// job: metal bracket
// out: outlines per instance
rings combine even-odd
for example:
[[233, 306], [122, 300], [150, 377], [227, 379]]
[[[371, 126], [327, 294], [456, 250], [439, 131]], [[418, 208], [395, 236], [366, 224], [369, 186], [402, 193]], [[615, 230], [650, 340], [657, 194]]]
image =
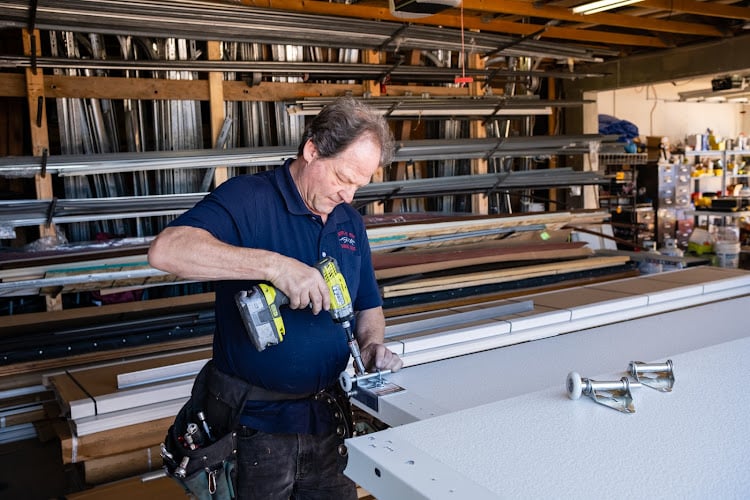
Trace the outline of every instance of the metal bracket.
[[567, 377], [566, 384], [568, 395], [570, 399], [579, 399], [582, 394], [590, 397], [596, 402], [603, 405], [624, 413], [635, 413], [635, 409], [631, 392], [631, 387], [636, 387], [640, 385], [639, 383], [631, 383], [627, 377], [623, 377], [618, 381], [599, 381], [583, 378], [576, 372], [570, 372]]
[[44, 148], [42, 152], [42, 156], [40, 168], [40, 175], [42, 178], [46, 177], [47, 171], [48, 158], [49, 154], [47, 148]]
[[383, 375], [391, 373], [391, 370], [384, 370], [375, 372], [352, 376], [346, 371], [341, 372], [339, 379], [340, 386], [348, 396], [354, 398], [374, 411], [379, 411], [379, 398], [388, 394], [399, 392], [405, 389], [384, 379]]
[[37, 12], [38, 0], [31, 0], [30, 4], [28, 29], [30, 40], [30, 58], [31, 68], [33, 75], [37, 75], [37, 41], [35, 33], [34, 34]]
[[498, 138], [498, 139], [495, 143], [492, 148], [485, 153], [484, 158], [485, 160], [489, 160], [495, 153], [499, 151], [500, 147], [504, 144], [505, 140], [505, 138]]
[[672, 361], [668, 359], [665, 363], [648, 364], [638, 361], [631, 361], [629, 365], [629, 372], [636, 380], [642, 384], [662, 392], [671, 392], [673, 388], [675, 380]]
[[54, 217], [56, 210], [58, 201], [58, 197], [53, 197], [49, 205], [46, 216], [45, 225], [48, 229], [53, 222]]
[[398, 58], [391, 66], [391, 67], [386, 70], [382, 73], [378, 79], [378, 83], [384, 84], [388, 81], [391, 75], [397, 68], [403, 64], [405, 58], [403, 54], [397, 54]]
[[497, 191], [501, 184], [510, 176], [511, 172], [504, 173], [500, 172], [502, 173], [498, 173], [497, 181], [484, 193], [487, 198], [492, 194]]
[[402, 105], [402, 101], [396, 101], [384, 112], [383, 116], [387, 118], [388, 117], [398, 108]]
[[40, 95], [37, 99], [36, 122], [36, 127], [41, 128], [43, 124], [43, 116], [45, 97]]
[[508, 104], [507, 101], [502, 101], [495, 106], [492, 111], [482, 122], [485, 127], [492, 119], [496, 118], [497, 114], [500, 110], [505, 108]]
[[[385, 51], [388, 45], [395, 40], [409, 27], [409, 24], [404, 24], [397, 28], [378, 48], [377, 51]], [[394, 52], [398, 52], [399, 44], [397, 44]]]
[[[398, 194], [403, 188], [403, 186], [398, 186], [385, 195], [383, 195], [381, 199], [376, 201], [376, 203], [384, 204], [388, 201], [392, 200], [394, 196]], [[366, 205], [371, 202], [362, 202], [364, 203], [354, 204], [354, 208], [358, 209]]]

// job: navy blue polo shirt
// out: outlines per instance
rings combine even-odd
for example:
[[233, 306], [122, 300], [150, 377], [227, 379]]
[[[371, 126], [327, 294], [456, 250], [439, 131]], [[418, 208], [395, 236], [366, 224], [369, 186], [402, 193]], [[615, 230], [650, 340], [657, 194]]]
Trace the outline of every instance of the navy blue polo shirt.
[[[336, 259], [346, 280], [356, 311], [382, 306], [382, 301], [374, 274], [366, 231], [360, 214], [348, 204], [340, 204], [329, 215], [325, 224], [306, 207], [292, 179], [288, 160], [284, 166], [254, 175], [232, 177], [169, 225], [192, 226], [206, 230], [218, 239], [232, 245], [270, 250], [312, 265], [327, 255]], [[240, 377], [257, 386], [285, 393], [310, 394], [334, 385], [350, 358], [344, 330], [324, 311], [315, 316], [310, 309], [292, 310], [283, 306], [281, 312], [287, 334], [281, 343], [258, 352], [248, 338], [234, 299], [236, 292], [248, 289], [257, 282], [238, 280], [216, 282], [216, 332], [214, 338], [214, 362], [220, 371]], [[280, 402], [247, 402], [241, 421], [245, 425], [265, 432], [320, 433], [330, 431], [329, 409], [323, 403], [306, 399]]]

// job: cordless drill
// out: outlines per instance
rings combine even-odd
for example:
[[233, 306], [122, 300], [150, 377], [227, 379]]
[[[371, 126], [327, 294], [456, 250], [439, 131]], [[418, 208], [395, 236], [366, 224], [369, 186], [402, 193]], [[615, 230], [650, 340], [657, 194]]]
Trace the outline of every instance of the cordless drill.
[[[268, 347], [282, 342], [285, 335], [285, 327], [280, 312], [280, 308], [290, 303], [288, 297], [277, 289], [269, 285], [262, 283], [253, 287], [248, 291], [240, 291], [235, 295], [235, 299], [250, 339], [259, 352]], [[358, 373], [365, 373], [358, 344], [355, 337], [351, 323], [354, 317], [353, 306], [346, 282], [335, 259], [331, 257], [326, 257], [314, 265], [320, 271], [329, 290], [331, 305], [329, 311], [334, 321], [341, 324], [346, 334], [347, 340]]]

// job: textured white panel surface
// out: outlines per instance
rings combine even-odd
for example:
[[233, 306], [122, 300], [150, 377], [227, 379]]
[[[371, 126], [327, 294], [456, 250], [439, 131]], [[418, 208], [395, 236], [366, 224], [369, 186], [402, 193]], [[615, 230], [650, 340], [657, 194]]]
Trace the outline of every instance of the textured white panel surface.
[[[389, 429], [387, 437], [394, 450], [419, 449], [421, 469], [430, 470], [430, 461], [452, 470], [451, 478], [462, 477], [468, 482], [490, 491], [499, 498], [567, 498], [584, 499], [657, 497], [681, 499], [750, 498], [750, 435], [747, 416], [750, 412], [750, 392], [743, 388], [750, 377], [750, 337], [669, 357], [674, 361], [676, 382], [673, 393], [663, 393], [644, 387], [634, 390], [636, 413], [627, 415], [598, 404], [586, 396], [574, 402], [566, 397], [564, 377], [556, 387]], [[616, 380], [625, 374], [621, 371], [581, 375], [601, 380]], [[368, 477], [356, 478], [365, 489], [379, 487], [380, 480], [368, 485]], [[380, 466], [399, 468], [400, 463], [389, 463], [388, 457], [379, 456]], [[655, 362], [664, 359], [646, 359]]]
[[692, 285], [688, 284], [649, 278], [647, 275], [643, 277], [633, 278], [604, 283], [593, 286], [591, 288], [635, 294], [642, 294], [647, 296], [649, 305], [672, 301], [684, 298], [700, 296], [703, 292], [704, 284], [698, 284]]
[[725, 290], [750, 285], [750, 274], [746, 270], [721, 268], [708, 266], [700, 266], [702, 267], [690, 268], [673, 272], [654, 274], [651, 279], [670, 282], [688, 284], [704, 284], [704, 293], [710, 293], [719, 290]]
[[535, 304], [535, 309], [531, 313], [525, 314], [513, 315], [509, 320], [511, 327], [511, 332], [517, 332], [528, 329], [537, 328], [568, 322], [571, 320], [572, 315], [570, 311], [566, 309], [562, 310], [557, 310]]
[[469, 341], [492, 336], [505, 334], [510, 332], [510, 324], [506, 321], [500, 321], [495, 320], [488, 321], [480, 326], [476, 326], [469, 328], [462, 328], [433, 334], [426, 336], [417, 336], [403, 339], [404, 353], [444, 346], [457, 343]]
[[[567, 398], [562, 377], [557, 387], [391, 429], [391, 438], [418, 448], [438, 463], [449, 465], [457, 474], [503, 498], [570, 498], [583, 499], [622, 498], [750, 498], [750, 435], [748, 421], [750, 394], [744, 387], [750, 376], [750, 337], [670, 357], [675, 365], [676, 383], [673, 393], [661, 393], [643, 386], [634, 395], [636, 414], [624, 414], [595, 403], [586, 396], [575, 402]], [[587, 375], [600, 380], [615, 380], [624, 374], [617, 371]]]
[[[750, 310], [750, 296], [737, 298], [611, 324], [551, 337], [410, 367], [388, 376], [389, 380], [407, 389], [406, 393], [397, 399], [390, 396], [381, 397], [380, 408], [390, 405], [403, 406], [410, 395], [433, 402], [435, 406], [451, 411], [456, 411], [524, 394], [559, 384], [569, 372], [574, 370], [585, 376], [626, 368], [630, 360], [646, 361], [749, 336], [750, 330], [743, 322], [737, 319], [740, 312]], [[390, 422], [386, 423], [399, 425], [404, 422]]]

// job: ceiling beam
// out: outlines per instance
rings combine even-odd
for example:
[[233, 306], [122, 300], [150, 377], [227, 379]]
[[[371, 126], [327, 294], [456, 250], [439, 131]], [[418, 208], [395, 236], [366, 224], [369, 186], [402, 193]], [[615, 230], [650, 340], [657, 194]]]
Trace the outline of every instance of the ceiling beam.
[[739, 7], [717, 3], [691, 0], [644, 0], [637, 5], [640, 7], [660, 9], [672, 13], [686, 13], [712, 17], [717, 17], [735, 19], [750, 20], [750, 8], [746, 7]]
[[578, 98], [586, 91], [605, 91], [657, 83], [676, 81], [699, 77], [744, 72], [750, 67], [750, 53], [747, 49], [750, 43], [750, 34], [642, 55], [637, 55], [622, 59], [598, 64], [587, 65], [580, 69], [607, 75], [600, 78], [589, 78], [563, 82], [564, 94], [568, 100]]
[[[555, 19], [574, 22], [585, 22], [595, 25], [605, 25], [672, 33], [718, 37], [724, 36], [722, 32], [714, 27], [702, 24], [645, 18], [634, 18], [633, 16], [608, 13], [601, 13], [588, 15], [576, 14], [566, 7], [548, 5], [538, 6], [534, 3], [515, 0], [504, 0], [500, 2], [489, 0], [463, 0], [464, 9], [503, 14], [510, 14], [533, 17]], [[662, 1], [668, 4], [670, 0], [652, 0], [656, 2]], [[733, 8], [747, 11], [748, 9]], [[687, 2], [690, 0], [681, 0]]]
[[[484, 32], [530, 36], [530, 35], [563, 40], [594, 43], [604, 45], [664, 48], [669, 46], [657, 37], [614, 33], [589, 30], [583, 30], [529, 23], [518, 23], [502, 20], [489, 20], [484, 16], [474, 13], [464, 12], [463, 24], [458, 10], [453, 9], [443, 13], [437, 14], [423, 18], [409, 19], [409, 23], [415, 24], [456, 28], [464, 28], [470, 30], [479, 30]], [[267, 8], [312, 14], [319, 14], [364, 19], [376, 19], [387, 21], [404, 22], [404, 19], [393, 16], [388, 8], [375, 7], [357, 4], [332, 3], [318, 0], [240, 0], [243, 4], [258, 8]]]

